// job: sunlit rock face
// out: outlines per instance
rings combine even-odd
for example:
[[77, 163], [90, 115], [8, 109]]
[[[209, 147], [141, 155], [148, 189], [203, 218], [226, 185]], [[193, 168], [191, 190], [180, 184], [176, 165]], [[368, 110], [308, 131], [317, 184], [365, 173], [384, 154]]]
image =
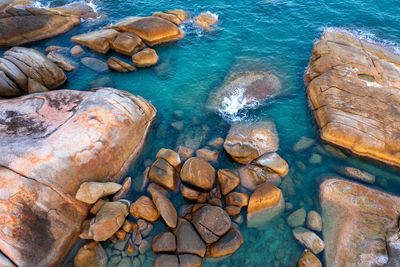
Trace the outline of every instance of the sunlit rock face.
[[156, 113], [155, 107], [141, 97], [110, 88], [102, 88], [94, 92], [86, 92], [63, 90], [33, 94], [18, 98], [0, 101], [0, 250], [18, 266], [56, 266], [60, 264], [68, 251], [77, 240], [81, 225], [88, 213], [89, 205], [75, 199], [74, 197], [81, 183], [90, 181], [101, 182], [119, 181], [128, 166], [141, 150]]

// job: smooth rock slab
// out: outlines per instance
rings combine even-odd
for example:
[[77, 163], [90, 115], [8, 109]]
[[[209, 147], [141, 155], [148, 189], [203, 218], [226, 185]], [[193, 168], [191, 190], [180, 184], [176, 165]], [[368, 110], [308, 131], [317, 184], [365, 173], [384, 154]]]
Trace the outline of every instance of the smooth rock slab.
[[337, 266], [369, 266], [384, 265], [393, 259], [386, 249], [388, 248], [386, 233], [393, 231], [398, 231], [398, 219], [400, 212], [400, 198], [381, 191], [370, 188], [354, 182], [347, 181], [340, 179], [335, 178], [324, 181], [320, 186], [320, 198], [322, 210], [323, 234], [325, 242], [325, 261], [328, 267]]
[[68, 251], [77, 240], [82, 222], [86, 219], [90, 206], [73, 198], [82, 182], [115, 182], [122, 178], [128, 165], [140, 152], [156, 113], [155, 107], [141, 97], [110, 88], [105, 88], [92, 92], [61, 90], [29, 95], [0, 102], [0, 166], [0, 195], [3, 200], [0, 204], [0, 231], [4, 234], [0, 239], [0, 250], [18, 266], [59, 266]]

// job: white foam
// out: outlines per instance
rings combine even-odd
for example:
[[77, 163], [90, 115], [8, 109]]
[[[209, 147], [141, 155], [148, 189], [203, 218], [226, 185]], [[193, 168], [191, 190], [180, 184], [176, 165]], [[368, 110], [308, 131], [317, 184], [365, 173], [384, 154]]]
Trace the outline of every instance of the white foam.
[[90, 6], [92, 8], [95, 13], [97, 13], [98, 9], [97, 5], [94, 4], [93, 1], [89, 1], [87, 2], [88, 6]]
[[218, 20], [218, 14], [213, 13], [209, 11], [206, 11], [206, 15], [207, 14], [213, 17], [214, 19]]
[[244, 95], [246, 88], [236, 88], [232, 94], [228, 96], [223, 98], [219, 111], [223, 117], [231, 121], [238, 121], [243, 120], [246, 114], [239, 114], [242, 110], [255, 107], [259, 105], [259, 103], [253, 99], [247, 99]]

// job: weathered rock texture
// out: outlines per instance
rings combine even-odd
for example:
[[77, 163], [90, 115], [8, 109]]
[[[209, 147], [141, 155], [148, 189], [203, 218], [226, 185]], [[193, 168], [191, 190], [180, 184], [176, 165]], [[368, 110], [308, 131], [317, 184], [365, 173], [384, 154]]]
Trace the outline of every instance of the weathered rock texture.
[[118, 181], [125, 172], [129, 164], [139, 154], [156, 113], [155, 108], [141, 97], [109, 88], [104, 88], [94, 92], [86, 92], [63, 90], [34, 94], [10, 100], [0, 100], [0, 250], [18, 266], [58, 266], [78, 237], [82, 223], [89, 211], [90, 206], [73, 198], [81, 183], [90, 181], [101, 182]]
[[307, 92], [310, 104], [321, 131], [321, 139], [348, 149], [359, 155], [376, 159], [394, 165], [400, 166], [400, 143], [398, 137], [400, 133], [400, 112], [398, 108], [400, 103], [400, 57], [388, 49], [358, 38], [346, 32], [334, 31], [327, 31], [314, 46], [309, 66], [306, 72], [305, 78], [308, 85]]
[[388, 232], [393, 231], [397, 231], [398, 217], [400, 213], [400, 198], [356, 183], [335, 178], [324, 181], [320, 187], [320, 197], [322, 209], [323, 229], [323, 236], [325, 243], [325, 261], [328, 267], [333, 266], [381, 266], [387, 263], [390, 259], [390, 255], [387, 250], [387, 243], [385, 238]]

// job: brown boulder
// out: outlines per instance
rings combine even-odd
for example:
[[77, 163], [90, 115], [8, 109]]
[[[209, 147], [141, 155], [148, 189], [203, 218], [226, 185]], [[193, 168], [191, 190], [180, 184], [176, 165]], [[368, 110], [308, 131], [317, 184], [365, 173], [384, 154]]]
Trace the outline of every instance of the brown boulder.
[[208, 11], [204, 13], [202, 13], [196, 17], [194, 19], [195, 24], [196, 24], [206, 30], [210, 30], [211, 29], [211, 25], [216, 24], [218, 21], [218, 16]]
[[171, 14], [176, 16], [182, 21], [188, 20], [189, 18], [189, 16], [186, 11], [185, 11], [181, 9], [176, 9], [172, 10], [164, 11], [164, 13]]
[[176, 191], [177, 187], [178, 179], [178, 174], [175, 168], [169, 164], [166, 160], [160, 158], [155, 161], [151, 167], [149, 172], [148, 177], [151, 181], [157, 184], [162, 186], [167, 189], [171, 191]]
[[297, 267], [322, 267], [322, 263], [320, 261], [313, 253], [306, 249], [303, 253], [300, 259], [299, 259]]
[[180, 267], [178, 257], [177, 255], [163, 254], [158, 254], [155, 259], [153, 265], [153, 267]]
[[253, 193], [250, 197], [249, 202], [247, 209], [247, 223], [248, 227], [252, 227], [259, 228], [263, 227], [268, 222], [277, 217], [285, 208], [283, 196], [281, 190], [270, 183], [266, 182], [257, 187]]
[[215, 242], [229, 230], [231, 226], [231, 221], [229, 216], [222, 208], [215, 206], [211, 206], [207, 205], [202, 207], [194, 212], [192, 222], [194, 226], [197, 230], [204, 241], [209, 244]]
[[190, 254], [180, 254], [179, 256], [178, 254], [179, 259], [180, 267], [200, 267], [202, 264], [202, 258], [196, 255]]
[[106, 252], [103, 248], [99, 242], [93, 241], [91, 241], [84, 244], [83, 245], [79, 250], [76, 255], [74, 259], [74, 267], [105, 267], [107, 263], [107, 256]]
[[153, 201], [162, 217], [166, 223], [169, 227], [174, 228], [176, 227], [178, 218], [176, 210], [170, 200], [159, 191], [153, 188], [148, 187], [148, 190], [152, 197]]
[[227, 206], [226, 205], [225, 210], [230, 217], [231, 215], [231, 217], [239, 215], [241, 211], [241, 207], [237, 206]]
[[166, 231], [168, 232], [163, 232], [159, 234], [153, 238], [152, 248], [155, 253], [174, 253], [176, 250], [176, 239], [174, 234], [170, 232]]
[[182, 162], [180, 158], [179, 154], [174, 151], [170, 149], [167, 149], [163, 148], [159, 150], [156, 156], [157, 159], [161, 158], [165, 160], [178, 171], [181, 169]]
[[251, 163], [260, 167], [269, 169], [276, 173], [277, 173], [281, 176], [286, 176], [289, 170], [289, 167], [286, 161], [279, 156], [279, 154], [275, 153], [267, 153], [258, 158]]
[[227, 206], [235, 206], [242, 207], [247, 206], [249, 201], [249, 197], [247, 194], [238, 192], [232, 192], [225, 197], [225, 202]]
[[66, 16], [53, 11], [37, 8], [29, 8], [21, 10], [13, 8], [9, 8], [3, 12], [0, 11], [0, 47], [7, 47], [21, 45], [55, 36], [66, 32], [75, 26], [80, 24], [80, 18], [77, 16]]
[[224, 144], [224, 148], [229, 155], [237, 162], [242, 164], [246, 164], [266, 153], [278, 151], [279, 141], [275, 125], [272, 121], [262, 121], [264, 122], [259, 122], [253, 125], [236, 124], [232, 125], [226, 138]]
[[274, 172], [267, 168], [264, 168], [251, 164], [248, 165], [243, 167], [239, 169], [240, 179], [240, 181], [241, 185], [247, 189], [252, 191], [256, 189], [256, 187], [266, 182], [270, 182], [271, 183], [275, 186], [279, 186], [281, 183], [281, 179], [280, 175]]
[[232, 171], [228, 169], [219, 169], [217, 175], [218, 182], [219, 184], [223, 195], [224, 194], [225, 195], [232, 191], [239, 185], [240, 181], [240, 179], [238, 175]]
[[148, 67], [156, 65], [158, 62], [159, 58], [155, 50], [150, 48], [146, 48], [138, 52], [132, 56], [132, 60], [135, 66], [138, 67]]
[[167, 20], [175, 24], [176, 25], [180, 25], [182, 22], [176, 15], [162, 12], [156, 12], [152, 14], [152, 16], [159, 17], [163, 19]]
[[110, 47], [110, 43], [112, 43], [119, 33], [116, 31], [112, 29], [103, 29], [98, 31], [81, 34], [71, 37], [71, 41], [78, 43], [87, 47], [100, 53], [105, 54], [109, 51]]
[[138, 35], [147, 45], [151, 46], [167, 42], [176, 41], [184, 37], [184, 32], [180, 29], [174, 24], [164, 19], [156, 17], [150, 16], [152, 17], [129, 17], [122, 20], [116, 24], [108, 27], [107, 28], [115, 29], [122, 32], [132, 32]]
[[182, 168], [180, 175], [182, 181], [189, 184], [200, 188], [206, 190], [211, 190], [215, 182], [216, 174], [215, 170], [208, 162], [203, 159], [195, 157], [192, 157], [186, 161]]
[[107, 62], [108, 67], [113, 70], [119, 72], [130, 72], [135, 70], [135, 67], [115, 57], [110, 57]]
[[80, 185], [80, 186], [75, 196], [75, 198], [81, 201], [89, 204], [93, 204], [101, 198], [107, 196], [111, 195], [117, 192], [121, 189], [121, 185], [117, 183], [107, 182], [109, 183], [88, 182], [85, 182]]
[[156, 207], [151, 199], [146, 196], [142, 196], [134, 202], [130, 207], [130, 214], [134, 217], [138, 218], [142, 218], [148, 221], [153, 222], [157, 221], [159, 219], [160, 215], [160, 214]]
[[184, 198], [195, 201], [199, 199], [201, 192], [200, 192], [189, 187], [184, 185], [185, 184], [181, 184], [181, 193]]
[[175, 232], [177, 243], [177, 253], [180, 254], [187, 254], [185, 253], [197, 255], [203, 258], [206, 252], [206, 246], [204, 242], [193, 227], [192, 224], [184, 219], [179, 219], [178, 225], [175, 230]]
[[74, 64], [70, 62], [71, 61], [60, 54], [54, 51], [51, 51], [47, 56], [47, 58], [53, 62], [62, 69], [69, 72], [74, 70], [76, 67]]
[[233, 254], [236, 250], [238, 250], [241, 245], [244, 241], [243, 237], [240, 231], [235, 228], [231, 228], [227, 233], [216, 242], [211, 245], [207, 250], [207, 257], [211, 257], [216, 258], [225, 256]]
[[320, 198], [322, 210], [323, 233], [323, 237], [325, 241], [325, 261], [328, 266], [343, 266], [347, 265], [360, 266], [367, 266], [386, 265], [391, 259], [391, 255], [387, 249], [386, 233], [397, 230], [400, 211], [400, 198], [378, 190], [370, 188], [354, 182], [334, 178], [324, 181], [320, 186]]
[[357, 154], [395, 165], [400, 166], [400, 145], [398, 136], [400, 132], [399, 123], [400, 111], [392, 108], [399, 105], [400, 93], [398, 89], [400, 85], [400, 57], [385, 47], [359, 38], [346, 32], [336, 31], [327, 31], [314, 46], [309, 66], [306, 72], [307, 94], [313, 112], [320, 129], [320, 136], [323, 140], [348, 149]]
[[0, 70], [0, 96], [3, 97], [15, 97], [24, 94], [24, 91], [21, 89], [19, 89], [18, 85], [13, 82], [4, 72]]
[[111, 42], [111, 48], [115, 51], [126, 55], [131, 56], [139, 51], [145, 47], [145, 45], [142, 40], [135, 33], [129, 32], [121, 32], [123, 33], [118, 33], [118, 34], [115, 39]]
[[[70, 249], [77, 240], [82, 223], [87, 216], [90, 206], [73, 198], [82, 182], [105, 182], [118, 181], [122, 177], [130, 163], [139, 153], [156, 114], [155, 108], [141, 97], [110, 88], [104, 88], [93, 92], [66, 90], [59, 90], [0, 101], [0, 113], [5, 114], [0, 121], [0, 166], [0, 188], [8, 188], [0, 192], [2, 201], [0, 205], [1, 217], [0, 231], [4, 234], [0, 238], [0, 250], [18, 266], [59, 266]], [[123, 103], [123, 109], [114, 103]]]
[[198, 157], [210, 162], [214, 162], [214, 163], [218, 161], [218, 152], [216, 151], [212, 151], [208, 149], [203, 148], [196, 151], [196, 157]]

